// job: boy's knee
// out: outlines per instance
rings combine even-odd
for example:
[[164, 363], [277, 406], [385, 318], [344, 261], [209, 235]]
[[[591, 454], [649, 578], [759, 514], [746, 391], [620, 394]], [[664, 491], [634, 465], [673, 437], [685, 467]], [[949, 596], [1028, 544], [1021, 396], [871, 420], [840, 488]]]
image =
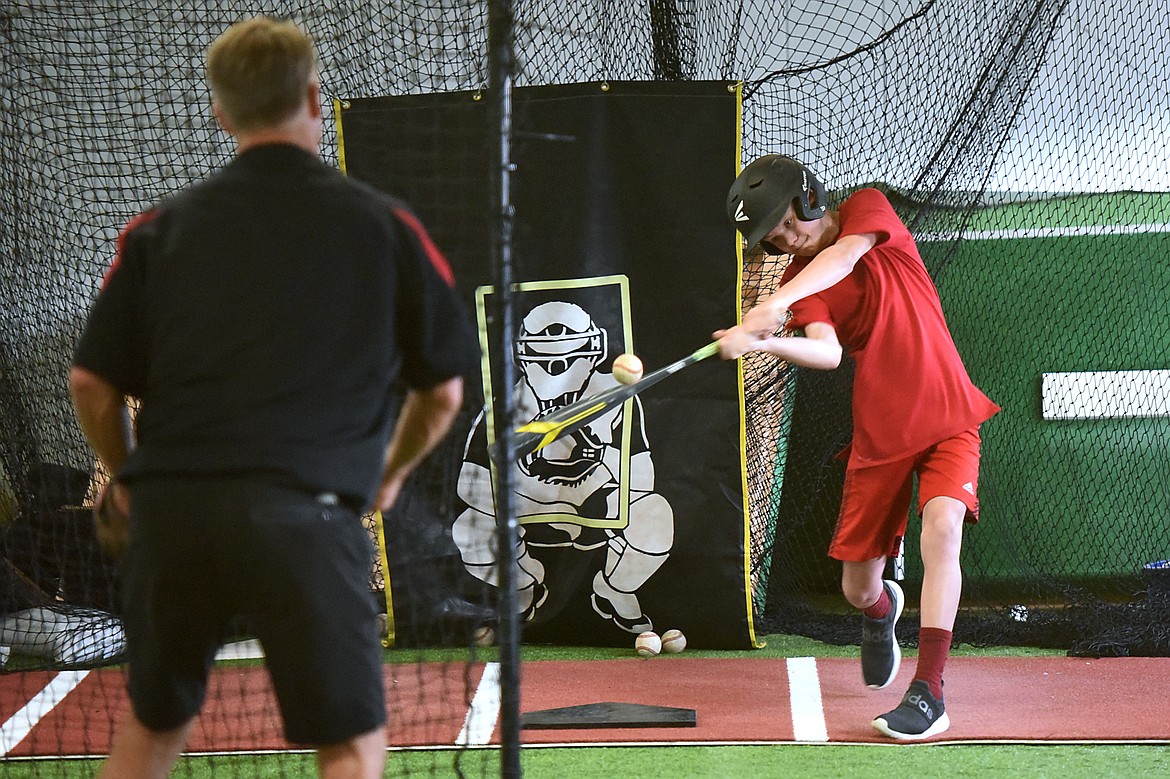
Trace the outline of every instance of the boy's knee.
[[845, 599], [855, 608], [864, 609], [874, 604], [880, 598], [883, 588], [882, 580], [886, 562], [885, 556], [861, 562], [844, 561], [842, 567], [841, 587]]
[[922, 520], [922, 528], [924, 533], [929, 532], [954, 533], [961, 532], [968, 510], [966, 505], [958, 499], [946, 496], [941, 496], [930, 499], [923, 507]]
[[881, 597], [883, 586], [880, 576], [873, 580], [847, 576], [842, 577], [842, 593], [848, 603], [856, 609], [865, 609], [874, 604]]
[[951, 558], [957, 558], [961, 547], [963, 527], [966, 514], [966, 506], [955, 498], [934, 498], [927, 504], [923, 512], [920, 548], [924, 563], [946, 562]]

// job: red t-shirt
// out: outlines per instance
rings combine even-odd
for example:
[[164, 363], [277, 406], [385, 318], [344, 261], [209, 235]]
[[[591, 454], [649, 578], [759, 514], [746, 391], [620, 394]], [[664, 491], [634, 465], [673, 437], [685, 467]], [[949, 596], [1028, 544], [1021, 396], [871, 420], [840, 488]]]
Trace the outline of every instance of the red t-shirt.
[[[985, 421], [1000, 409], [971, 382], [944, 318], [937, 290], [923, 263], [913, 239], [884, 195], [876, 189], [861, 189], [839, 206], [840, 236], [875, 233], [878, 241], [857, 263], [850, 275], [830, 288], [793, 304], [788, 329], [802, 328], [813, 322], [830, 323], [855, 363], [852, 407], [854, 426], [852, 444], [847, 450], [850, 467], [864, 467], [903, 459]], [[785, 283], [808, 264], [811, 258], [793, 258], [781, 281]]]

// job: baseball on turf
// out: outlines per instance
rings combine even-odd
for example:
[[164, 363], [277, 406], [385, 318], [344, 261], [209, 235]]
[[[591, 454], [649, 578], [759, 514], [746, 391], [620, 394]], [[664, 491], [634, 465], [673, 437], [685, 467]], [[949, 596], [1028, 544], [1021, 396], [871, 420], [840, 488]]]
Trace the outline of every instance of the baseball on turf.
[[647, 631], [640, 634], [637, 638], [635, 644], [635, 649], [640, 656], [647, 657], [658, 655], [662, 649], [662, 642], [659, 636], [652, 631]]
[[635, 354], [625, 353], [620, 355], [614, 360], [613, 367], [613, 376], [620, 383], [626, 385], [633, 384], [642, 378], [643, 372], [643, 365], [641, 360]]
[[474, 632], [472, 636], [473, 643], [479, 647], [485, 647], [493, 645], [496, 637], [493, 628], [488, 625], [484, 625], [477, 628]]
[[685, 635], [679, 630], [675, 629], [671, 629], [662, 634], [661, 639], [661, 648], [663, 652], [670, 653], [680, 653], [685, 649], [687, 641]]

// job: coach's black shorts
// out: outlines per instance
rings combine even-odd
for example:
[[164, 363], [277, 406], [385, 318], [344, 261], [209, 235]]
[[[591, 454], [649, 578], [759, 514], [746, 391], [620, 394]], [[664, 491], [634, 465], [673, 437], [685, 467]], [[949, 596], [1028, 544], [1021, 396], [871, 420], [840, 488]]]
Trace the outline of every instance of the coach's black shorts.
[[203, 702], [209, 668], [236, 615], [244, 616], [262, 644], [290, 742], [312, 745], [334, 744], [383, 726], [386, 719], [376, 611], [368, 589], [373, 547], [358, 513], [329, 499], [251, 479], [186, 477], [138, 478], [132, 485], [132, 531], [125, 559], [123, 594], [129, 669], [129, 692], [136, 716], [151, 730], [172, 730], [197, 714]]

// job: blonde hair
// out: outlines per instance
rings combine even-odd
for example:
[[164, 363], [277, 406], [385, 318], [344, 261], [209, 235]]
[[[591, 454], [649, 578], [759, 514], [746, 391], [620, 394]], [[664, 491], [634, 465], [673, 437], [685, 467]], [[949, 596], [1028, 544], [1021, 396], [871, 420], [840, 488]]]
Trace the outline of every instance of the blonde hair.
[[317, 77], [316, 54], [311, 40], [294, 22], [259, 16], [232, 25], [212, 43], [207, 52], [207, 73], [214, 98], [220, 110], [238, 130], [247, 131], [279, 124], [294, 114], [301, 106], [309, 86]]

